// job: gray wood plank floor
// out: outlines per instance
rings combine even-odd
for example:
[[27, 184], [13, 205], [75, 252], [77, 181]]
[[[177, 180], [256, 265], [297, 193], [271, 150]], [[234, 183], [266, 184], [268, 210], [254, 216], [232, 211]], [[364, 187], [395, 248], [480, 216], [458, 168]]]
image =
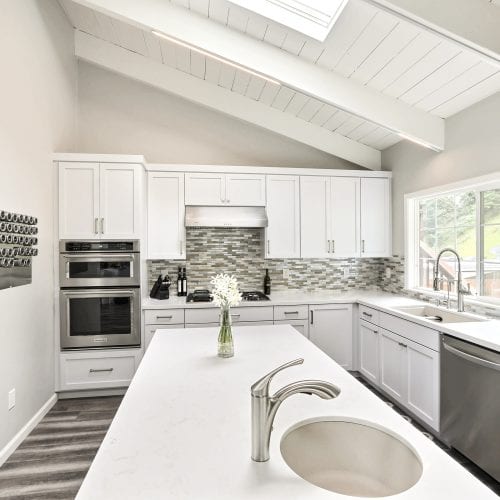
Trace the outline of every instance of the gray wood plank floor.
[[80, 486], [122, 400], [121, 396], [59, 400], [51, 410], [0, 469], [0, 499], [25, 500], [73, 500]]

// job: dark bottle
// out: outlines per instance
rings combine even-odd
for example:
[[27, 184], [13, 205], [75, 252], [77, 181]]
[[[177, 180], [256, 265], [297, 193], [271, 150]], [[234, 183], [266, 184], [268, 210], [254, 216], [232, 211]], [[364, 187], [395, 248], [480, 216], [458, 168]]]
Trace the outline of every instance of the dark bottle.
[[179, 296], [183, 296], [182, 289], [182, 280], [181, 267], [178, 267], [177, 284], [177, 295]]
[[270, 270], [266, 269], [266, 274], [264, 280], [264, 294], [266, 295], [270, 295], [271, 293], [271, 279], [269, 275], [269, 271]]
[[187, 281], [186, 268], [183, 268], [182, 273], [182, 294], [183, 296], [187, 296]]

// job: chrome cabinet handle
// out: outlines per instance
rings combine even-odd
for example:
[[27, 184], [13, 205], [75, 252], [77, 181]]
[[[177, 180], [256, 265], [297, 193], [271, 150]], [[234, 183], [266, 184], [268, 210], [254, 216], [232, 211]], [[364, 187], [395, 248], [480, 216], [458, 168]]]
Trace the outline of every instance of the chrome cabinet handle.
[[363, 311], [362, 313], [364, 316], [369, 317], [371, 318], [373, 315], [369, 313]]
[[183, 240], [180, 240], [180, 254], [184, 253], [183, 252]]
[[296, 315], [300, 313], [297, 311], [285, 311], [284, 314], [287, 315]]
[[270, 241], [268, 238], [267, 243], [267, 251], [269, 255], [270, 252]]
[[171, 319], [174, 317], [171, 315], [167, 316], [156, 316], [156, 318], [157, 320], [162, 319]]
[[101, 218], [101, 232], [103, 235], [105, 231], [104, 228], [104, 218]]
[[92, 369], [92, 368], [88, 370], [90, 371], [88, 372], [92, 373], [107, 372], [111, 372], [115, 369], [114, 368], [96, 369]]
[[310, 314], [311, 312], [310, 324], [313, 325], [314, 323], [314, 319], [313, 312], [311, 309]]
[[98, 218], [95, 218], [94, 223], [94, 234], [98, 234]]
[[398, 342], [398, 345], [404, 348], [407, 348], [407, 345], [401, 342]]
[[361, 246], [361, 252], [364, 253], [365, 253], [365, 240], [363, 239], [361, 243], [362, 243]]
[[331, 240], [332, 249], [332, 253], [335, 253], [335, 240]]
[[231, 314], [231, 317], [238, 318], [240, 317], [240, 314]]

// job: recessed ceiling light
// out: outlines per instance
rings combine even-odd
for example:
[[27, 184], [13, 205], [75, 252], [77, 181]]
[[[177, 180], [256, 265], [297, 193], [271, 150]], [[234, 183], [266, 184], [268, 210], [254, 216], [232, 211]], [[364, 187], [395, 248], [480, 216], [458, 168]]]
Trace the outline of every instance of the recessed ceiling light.
[[276, 85], [280, 85], [282, 84], [278, 81], [260, 73], [254, 71], [248, 68], [223, 58], [185, 42], [173, 37], [167, 35], [161, 32], [153, 30], [152, 33], [154, 35], [167, 40], [171, 42], [189, 49], [193, 51], [201, 54], [228, 65], [257, 77], [261, 78], [267, 81]]
[[293, 29], [317, 40], [323, 42], [327, 37], [348, 1], [349, 0], [232, 0], [228, 0], [232, 3]]

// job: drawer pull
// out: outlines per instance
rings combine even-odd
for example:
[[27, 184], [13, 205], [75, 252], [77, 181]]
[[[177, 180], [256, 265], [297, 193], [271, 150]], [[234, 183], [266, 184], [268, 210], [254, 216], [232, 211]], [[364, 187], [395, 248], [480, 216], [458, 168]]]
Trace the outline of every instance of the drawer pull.
[[158, 320], [163, 319], [171, 319], [174, 317], [171, 315], [167, 316], [156, 316], [157, 321]]
[[295, 315], [299, 314], [299, 311], [285, 311], [284, 314], [287, 315]]
[[89, 371], [91, 373], [107, 372], [111, 372], [115, 369], [114, 368], [96, 369], [91, 368]]
[[398, 345], [404, 348], [407, 348], [407, 345], [401, 342], [398, 342]]
[[363, 311], [362, 313], [364, 316], [369, 317], [371, 318], [373, 315], [369, 313]]
[[231, 314], [231, 317], [238, 318], [240, 317], [240, 314]]

